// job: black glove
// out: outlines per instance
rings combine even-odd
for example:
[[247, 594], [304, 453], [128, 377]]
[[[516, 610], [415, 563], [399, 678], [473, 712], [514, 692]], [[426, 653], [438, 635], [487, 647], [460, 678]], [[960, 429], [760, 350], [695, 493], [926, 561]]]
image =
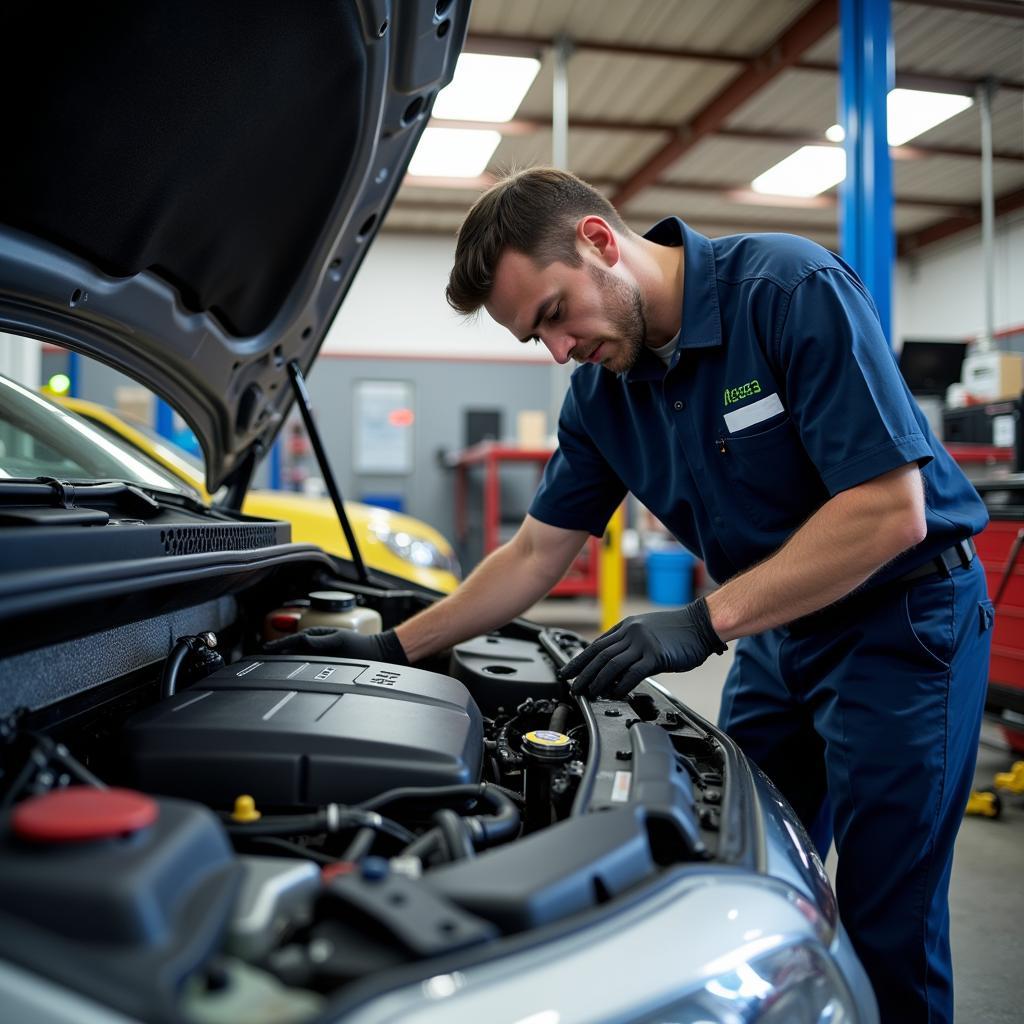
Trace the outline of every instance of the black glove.
[[404, 650], [394, 630], [367, 635], [336, 627], [316, 626], [298, 633], [268, 642], [263, 647], [263, 651], [270, 654], [307, 654], [367, 661], [378, 661], [408, 666], [409, 662]]
[[660, 671], [688, 671], [702, 664], [712, 653], [723, 654], [727, 648], [713, 628], [706, 602], [702, 597], [677, 610], [630, 616], [601, 636], [558, 671], [562, 680], [576, 676], [571, 688], [575, 694], [585, 693], [591, 699], [607, 695], [615, 699], [622, 699], [644, 678]]

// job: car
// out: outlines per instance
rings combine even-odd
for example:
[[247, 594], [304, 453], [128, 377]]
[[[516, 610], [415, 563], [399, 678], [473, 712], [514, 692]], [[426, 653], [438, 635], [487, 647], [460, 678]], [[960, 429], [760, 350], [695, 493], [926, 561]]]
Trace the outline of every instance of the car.
[[[415, 517], [378, 506], [346, 500], [345, 509], [367, 566], [447, 594], [456, 589], [462, 573], [452, 545], [439, 531]], [[291, 522], [293, 540], [315, 544], [345, 559], [351, 554], [332, 501], [326, 498], [286, 491], [258, 489], [247, 492], [241, 511], [254, 516]], [[98, 403], [68, 396], [52, 396], [54, 401], [149, 457], [177, 476], [205, 499], [211, 498], [204, 488], [202, 461], [144, 425], [130, 421]]]
[[[451, 78], [468, 22], [465, 0], [418, 4], [355, 0], [342, 4], [100, 4], [85, 18], [56, 18], [44, 4], [4, 12], [8, 111], [4, 134], [18, 144], [0, 167], [0, 330], [90, 354], [152, 389], [182, 416], [202, 444], [209, 504], [175, 475], [13, 381], [0, 387], [0, 1001], [9, 1021], [304, 1022], [728, 1022], [873, 1024], [878, 1016], [870, 986], [843, 929], [825, 870], [792, 809], [730, 739], [651, 678], [622, 701], [574, 697], [556, 672], [585, 645], [576, 633], [519, 619], [414, 666], [268, 653], [262, 646], [274, 614], [306, 600], [330, 620], [390, 628], [439, 598], [436, 592], [368, 567], [353, 543], [347, 558], [292, 539], [290, 524], [241, 511], [255, 467], [297, 404], [329, 482], [303, 379], [393, 198], [439, 89]], [[21, 67], [46, 68], [25, 90]]]

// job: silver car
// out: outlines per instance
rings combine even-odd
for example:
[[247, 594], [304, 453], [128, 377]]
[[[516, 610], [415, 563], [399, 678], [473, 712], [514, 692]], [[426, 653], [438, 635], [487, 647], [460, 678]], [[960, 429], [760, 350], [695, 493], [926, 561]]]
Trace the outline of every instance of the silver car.
[[[804, 830], [777, 791], [728, 738], [649, 679], [622, 701], [576, 699], [555, 673], [583, 644], [575, 634], [518, 620], [414, 667], [264, 653], [263, 642], [311, 609], [393, 627], [439, 596], [365, 568], [316, 435], [303, 380], [395, 193], [439, 90], [451, 77], [468, 21], [465, 1], [98, 5], [84, 17], [54, 17], [43, 4], [5, 12], [6, 80], [8, 153], [0, 168], [0, 332], [48, 341], [97, 358], [150, 387], [179, 411], [203, 445], [211, 507], [143, 456], [11, 381], [0, 382], [0, 998], [7, 1021], [359, 1022], [769, 1022], [876, 1022], [873, 994], [839, 921], [830, 884]], [[305, 418], [354, 554], [348, 561], [291, 541], [288, 525], [239, 512], [254, 469], [296, 402]]]

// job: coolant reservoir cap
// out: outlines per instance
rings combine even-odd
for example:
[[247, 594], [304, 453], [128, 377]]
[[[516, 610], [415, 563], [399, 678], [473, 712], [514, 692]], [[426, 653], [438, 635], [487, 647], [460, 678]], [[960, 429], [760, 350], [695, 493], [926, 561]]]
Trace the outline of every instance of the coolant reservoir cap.
[[344, 611], [355, 607], [357, 602], [354, 594], [342, 591], [317, 591], [309, 594], [311, 608], [327, 611]]
[[572, 742], [569, 736], [552, 730], [534, 730], [523, 734], [523, 751], [542, 757], [560, 758], [569, 755], [572, 750]]
[[86, 786], [73, 786], [24, 801], [15, 808], [12, 815], [13, 832], [21, 839], [34, 842], [67, 843], [113, 838], [137, 832], [153, 824], [159, 815], [159, 807], [155, 800], [139, 792], [125, 789], [98, 789]]

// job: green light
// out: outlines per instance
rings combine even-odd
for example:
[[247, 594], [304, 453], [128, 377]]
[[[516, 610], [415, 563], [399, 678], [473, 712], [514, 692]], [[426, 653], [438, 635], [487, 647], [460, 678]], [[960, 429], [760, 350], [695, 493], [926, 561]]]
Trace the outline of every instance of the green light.
[[50, 391], [61, 396], [69, 391], [71, 383], [69, 376], [61, 372], [50, 377], [47, 385]]

